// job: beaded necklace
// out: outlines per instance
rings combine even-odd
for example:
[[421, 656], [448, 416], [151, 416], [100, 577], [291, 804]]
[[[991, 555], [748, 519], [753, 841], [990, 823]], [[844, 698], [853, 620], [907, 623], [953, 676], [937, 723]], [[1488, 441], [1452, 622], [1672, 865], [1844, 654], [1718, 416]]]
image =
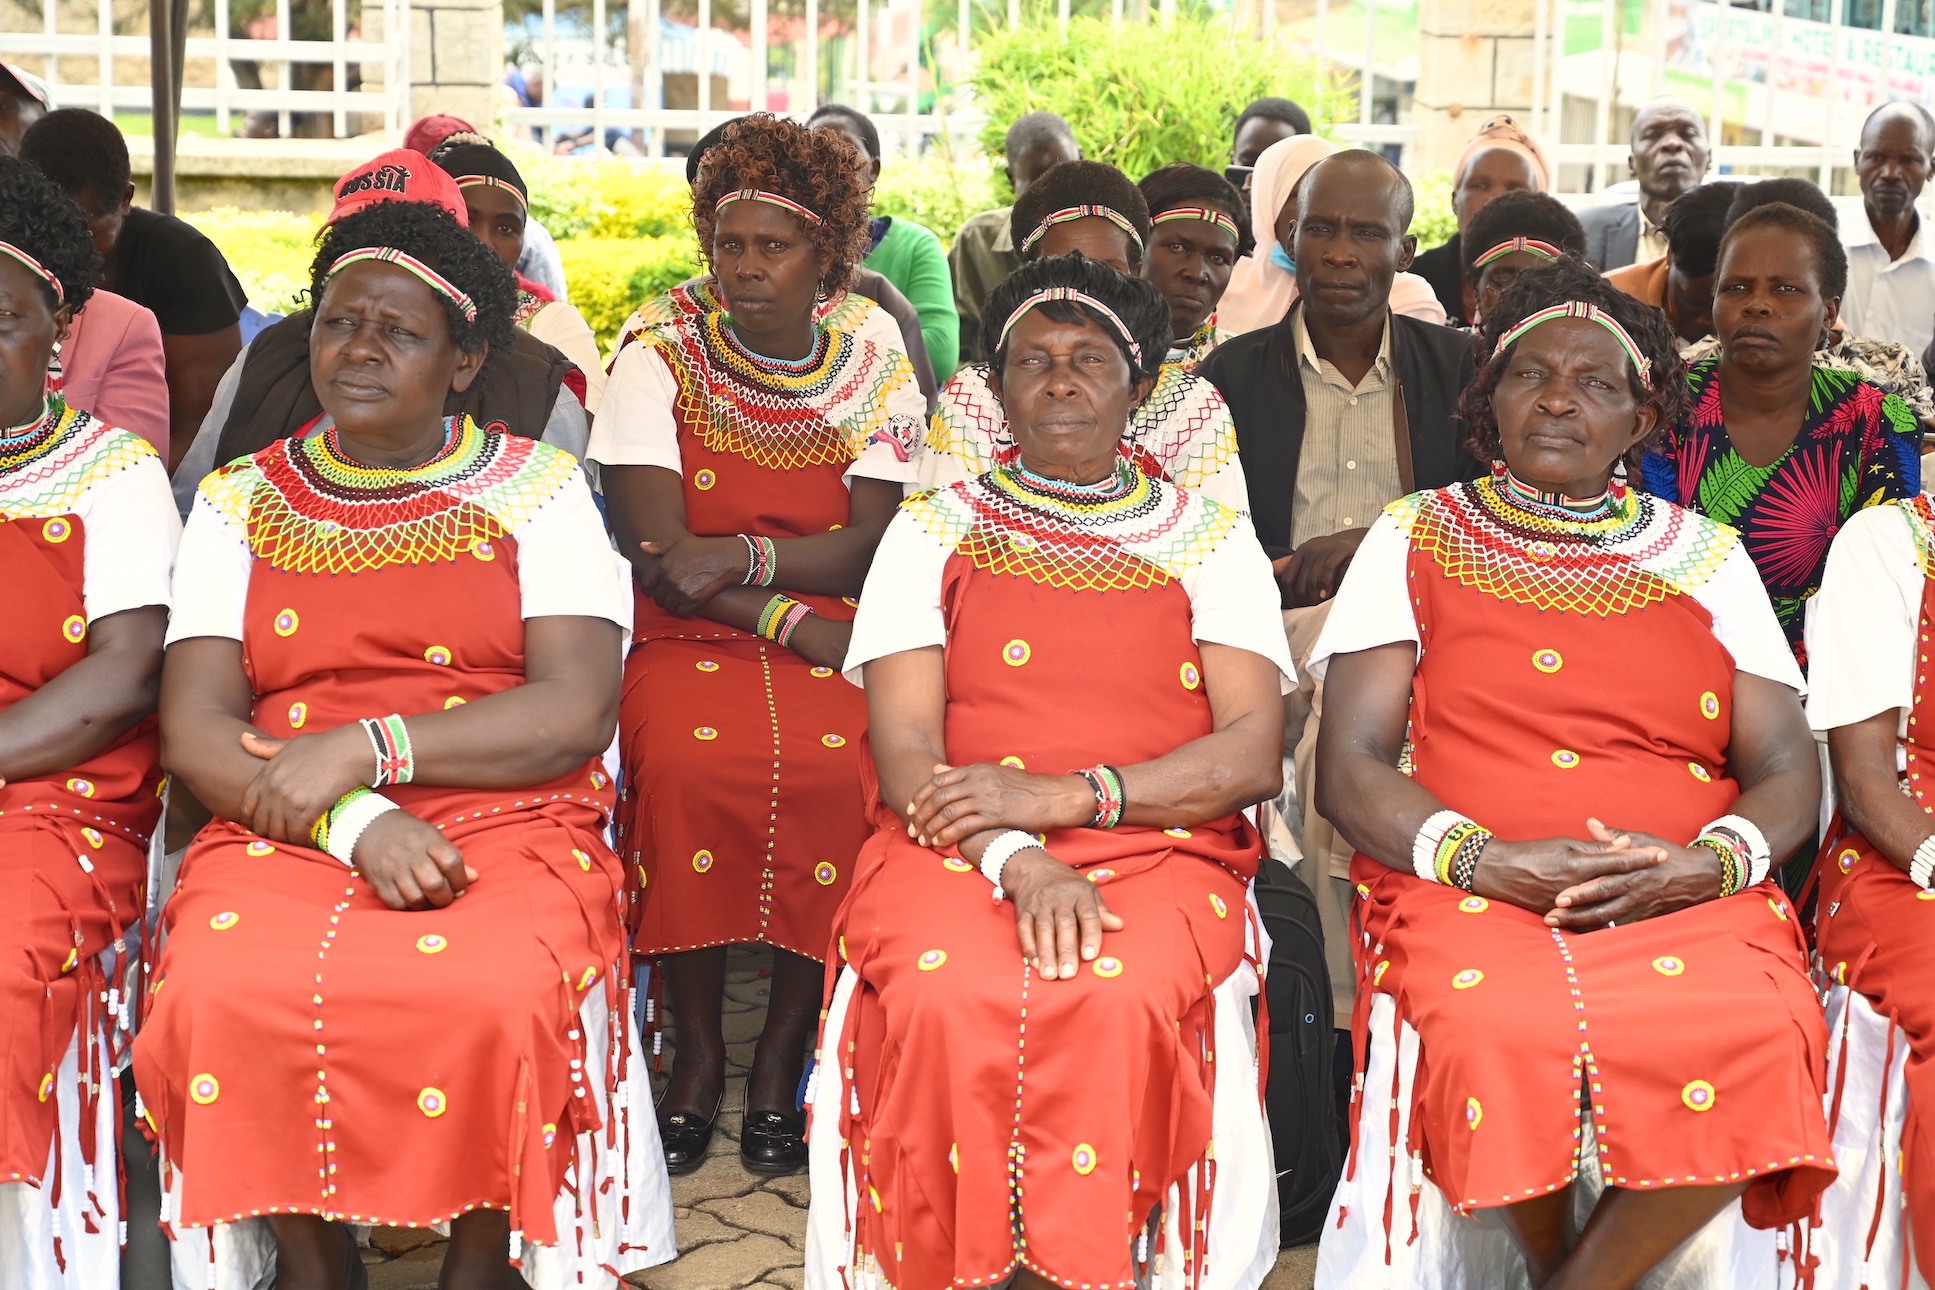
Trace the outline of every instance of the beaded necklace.
[[44, 453], [60, 438], [66, 427], [68, 408], [59, 395], [50, 395], [45, 398], [41, 411], [22, 423], [0, 430], [0, 471], [12, 471], [32, 461]]
[[[677, 408], [708, 450], [742, 457], [772, 470], [852, 462], [877, 434], [894, 432], [887, 396], [912, 380], [912, 367], [898, 351], [880, 350], [845, 333], [816, 326], [814, 351], [804, 360], [781, 362], [756, 356], [734, 337], [725, 313], [715, 313], [654, 328], [641, 339], [656, 348], [672, 370], [678, 387]], [[903, 431], [910, 444], [919, 428], [909, 424]]]
[[250, 458], [222, 469], [204, 481], [203, 492], [217, 509], [245, 528], [251, 553], [280, 570], [310, 573], [358, 573], [394, 564], [428, 563], [469, 554], [485, 561], [494, 558], [491, 542], [518, 527], [562, 489], [576, 470], [574, 458], [531, 440], [487, 432], [467, 418], [446, 418], [444, 443], [427, 461], [408, 467], [368, 466], [345, 453], [335, 427], [320, 435], [282, 440]]
[[1387, 509], [1408, 531], [1416, 549], [1431, 557], [1448, 578], [1500, 599], [1537, 608], [1607, 615], [1628, 612], [1701, 586], [1718, 570], [1739, 539], [1731, 529], [1645, 494], [1612, 492], [1587, 502], [1589, 512], [1545, 500], [1536, 492], [1497, 477], [1404, 498]]

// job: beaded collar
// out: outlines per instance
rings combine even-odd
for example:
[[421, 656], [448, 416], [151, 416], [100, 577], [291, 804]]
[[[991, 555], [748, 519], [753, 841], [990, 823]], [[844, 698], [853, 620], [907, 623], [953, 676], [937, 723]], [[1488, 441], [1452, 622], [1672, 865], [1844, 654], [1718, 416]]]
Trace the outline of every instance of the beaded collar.
[[89, 413], [67, 406], [58, 395], [49, 395], [38, 418], [0, 431], [0, 520], [70, 515], [88, 490], [103, 479], [149, 458], [159, 458], [152, 447], [139, 437], [98, 420]]
[[1174, 365], [1184, 371], [1193, 371], [1215, 347], [1221, 337], [1217, 317], [1213, 312], [1202, 326], [1187, 339], [1171, 347], [1165, 359], [1166, 365]]
[[799, 363], [782, 363], [756, 356], [733, 336], [725, 314], [714, 313], [655, 328], [640, 338], [657, 349], [673, 371], [678, 386], [677, 405], [708, 450], [742, 457], [766, 468], [782, 470], [852, 462], [872, 440], [885, 433], [906, 453], [918, 437], [918, 425], [900, 426], [888, 407], [888, 396], [913, 379], [911, 365], [898, 351], [880, 350], [845, 333], [818, 326], [813, 354]]
[[1404, 498], [1386, 508], [1407, 530], [1415, 548], [1431, 557], [1448, 578], [1502, 600], [1533, 607], [1606, 616], [1633, 611], [1676, 594], [1690, 593], [1713, 576], [1739, 541], [1734, 530], [1647, 494], [1611, 494], [1596, 500], [1591, 514], [1552, 504], [1494, 477]]
[[1592, 497], [1583, 499], [1573, 498], [1559, 492], [1543, 491], [1526, 484], [1508, 470], [1498, 476], [1502, 498], [1526, 509], [1550, 515], [1561, 520], [1587, 521], [1606, 517], [1612, 510], [1614, 491], [1609, 488]]
[[544, 307], [553, 302], [521, 288], [518, 293], [518, 300], [512, 316], [513, 326], [528, 330], [532, 320]]
[[1237, 525], [1237, 511], [1145, 475], [1131, 463], [1123, 462], [1113, 476], [1097, 485], [1073, 485], [1046, 479], [1015, 467], [1001, 467], [970, 480], [910, 497], [903, 505], [927, 531], [982, 569], [1070, 590], [1133, 590], [1162, 586], [1206, 558]]
[[279, 570], [307, 573], [359, 573], [391, 565], [453, 560], [463, 554], [492, 560], [491, 542], [518, 527], [564, 488], [576, 471], [574, 458], [534, 441], [487, 431], [467, 417], [446, 419], [446, 442], [429, 460], [413, 467], [376, 467], [348, 456], [334, 427], [322, 435], [281, 440], [248, 459], [223, 468], [205, 480], [201, 490], [220, 513], [245, 531], [251, 553]]
[[[674, 287], [640, 306], [620, 342], [620, 349], [636, 340], [645, 329], [686, 318], [727, 311], [727, 306], [718, 294], [713, 278], [701, 278]], [[878, 306], [873, 301], [850, 290], [845, 290], [815, 304], [815, 320], [831, 330], [853, 333]]]

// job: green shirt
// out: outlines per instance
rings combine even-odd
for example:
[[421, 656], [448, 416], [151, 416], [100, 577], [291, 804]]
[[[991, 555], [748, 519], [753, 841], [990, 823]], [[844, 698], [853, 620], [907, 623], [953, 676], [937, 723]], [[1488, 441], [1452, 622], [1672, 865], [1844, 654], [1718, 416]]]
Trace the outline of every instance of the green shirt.
[[992, 289], [1020, 267], [1020, 258], [1013, 245], [1010, 228], [1011, 206], [972, 215], [959, 229], [948, 256], [953, 273], [955, 302], [960, 321], [959, 352], [961, 363], [984, 361], [988, 357], [981, 352], [982, 310]]
[[881, 241], [866, 258], [865, 266], [886, 278], [906, 296], [919, 316], [921, 331], [937, 381], [944, 384], [959, 365], [959, 323], [950, 270], [938, 237], [925, 227], [903, 217], [890, 217]]

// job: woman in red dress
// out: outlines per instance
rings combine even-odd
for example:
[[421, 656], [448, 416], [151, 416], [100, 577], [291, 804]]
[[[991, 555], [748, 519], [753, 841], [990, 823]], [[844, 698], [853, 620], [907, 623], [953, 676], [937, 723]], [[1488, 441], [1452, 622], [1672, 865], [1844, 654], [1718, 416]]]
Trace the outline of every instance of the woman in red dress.
[[[985, 316], [991, 377], [1021, 449], [1016, 463], [909, 499], [881, 542], [854, 629], [848, 674], [865, 682], [874, 759], [874, 824], [836, 928], [846, 974], [821, 1055], [840, 1070], [841, 1094], [816, 1096], [814, 1218], [809, 1255], [904, 1290], [959, 1286], [1129, 1286], [1163, 1265], [1200, 1284], [1214, 1249], [1255, 1251], [1259, 1228], [1231, 1233], [1211, 1221], [1220, 1187], [1211, 1132], [1230, 1110], [1212, 1090], [1258, 1102], [1252, 1051], [1218, 1049], [1213, 989], [1245, 964], [1247, 887], [1261, 850], [1242, 809], [1278, 791], [1286, 652], [1267, 561], [1240, 512], [1144, 474], [1117, 453], [1132, 407], [1149, 389], [1170, 339], [1167, 310], [1154, 286], [1077, 255], [1029, 263], [994, 291]], [[837, 1146], [854, 1198], [841, 1222], [843, 1188], [817, 1176], [820, 1145]]]
[[1928, 643], [1935, 615], [1935, 504], [1923, 494], [1860, 511], [1835, 538], [1805, 629], [1810, 669], [1809, 719], [1828, 738], [1840, 814], [1819, 855], [1818, 956], [1829, 986], [1834, 1132], [1845, 1171], [1827, 1197], [1811, 1248], [1820, 1258], [1819, 1290], [1852, 1290], [1869, 1278], [1877, 1285], [1909, 1284], [1908, 1264], [1925, 1284], [1935, 1281], [1935, 1131], [1928, 1108], [1935, 1103], [1935, 999], [1931, 927], [1935, 898], [1935, 821], [1931, 819], [1930, 746], [1922, 718], [1935, 719], [1929, 696]]
[[138, 957], [148, 841], [161, 810], [155, 707], [178, 522], [169, 503], [165, 466], [147, 442], [47, 393], [49, 364], [77, 309], [87, 304], [100, 270], [83, 213], [31, 165], [0, 156], [0, 566], [6, 569], [6, 609], [0, 620], [0, 983], [0, 1285], [26, 1290], [119, 1285], [118, 1099], [113, 1086], [114, 1038], [129, 1014], [123, 990], [138, 987]]
[[[1326, 1285], [1383, 1284], [1427, 1178], [1455, 1212], [1496, 1211], [1537, 1287], [1630, 1287], [1739, 1196], [1748, 1225], [1771, 1229], [1806, 1215], [1833, 1174], [1821, 1108], [1824, 1030], [1793, 908], [1766, 872], [1811, 835], [1819, 777], [1798, 696], [1801, 680], [1737, 534], [1672, 504], [1627, 490], [1613, 474], [1656, 430], [1672, 425], [1686, 398], [1673, 339], [1662, 317], [1567, 260], [1526, 273], [1503, 295], [1478, 332], [1485, 363], [1464, 398], [1475, 449], [1499, 463], [1493, 478], [1409, 497], [1387, 509], [1354, 560], [1313, 661], [1328, 668], [1329, 709], [1319, 747], [1320, 808], [1354, 844], [1360, 990], [1355, 1026], [1361, 1070], [1373, 1012], [1392, 1007], [1418, 1054], [1411, 1101], [1382, 1086], [1361, 1091], [1358, 1132], [1409, 1116], [1408, 1166], [1364, 1195], [1360, 1173], [1379, 1179], [1386, 1163], [1357, 1150], [1319, 1263]], [[1573, 1229], [1573, 1187], [1590, 1141], [1606, 1186], [1581, 1231]], [[1760, 1274], [1773, 1284], [1776, 1254], [1770, 1233]]]
[[772, 994], [747, 1086], [741, 1158], [754, 1171], [792, 1173], [806, 1162], [798, 1089], [820, 1002], [828, 929], [866, 830], [858, 779], [864, 703], [837, 678], [858, 593], [875, 546], [902, 494], [925, 407], [906, 356], [816, 321], [815, 297], [841, 291], [867, 247], [868, 195], [856, 149], [845, 136], [758, 114], [732, 123], [705, 156], [694, 187], [694, 223], [729, 313], [699, 314], [649, 329], [618, 354], [588, 455], [600, 465], [612, 526], [638, 574], [637, 634], [626, 668], [620, 737], [626, 777], [619, 846], [643, 885], [634, 950], [663, 959], [676, 1043], [671, 1078], [659, 1106], [669, 1168], [682, 1174], [703, 1162], [723, 1095], [726, 1069], [721, 1013], [727, 944], [764, 943], [773, 947]]
[[215, 815], [191, 845], [163, 914], [166, 939], [135, 1053], [136, 1080], [164, 1157], [164, 1222], [220, 1287], [260, 1285], [269, 1251], [284, 1290], [344, 1286], [356, 1257], [346, 1224], [450, 1225], [441, 1284], [453, 1290], [616, 1284], [619, 1275], [672, 1257], [670, 1207], [630, 1020], [622, 921], [623, 867], [602, 840], [614, 789], [599, 760], [615, 728], [622, 635], [630, 620], [623, 565], [611, 551], [578, 464], [568, 453], [441, 414], [446, 395], [475, 379], [491, 345], [509, 342], [515, 290], [509, 269], [446, 212], [422, 203], [382, 202], [332, 225], [315, 260], [311, 377], [334, 428], [319, 436], [283, 440], [204, 479], [179, 558], [161, 718], [168, 766]]

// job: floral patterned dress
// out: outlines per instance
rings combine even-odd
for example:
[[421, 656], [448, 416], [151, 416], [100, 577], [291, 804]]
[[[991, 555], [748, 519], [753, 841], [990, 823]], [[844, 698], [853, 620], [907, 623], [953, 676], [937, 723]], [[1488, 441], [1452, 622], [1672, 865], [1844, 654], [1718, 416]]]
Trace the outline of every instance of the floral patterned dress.
[[1725, 422], [1717, 359], [1689, 368], [1692, 411], [1643, 462], [1644, 489], [1736, 529], [1758, 569], [1785, 634], [1804, 670], [1807, 662], [1802, 636], [1805, 602], [1818, 590], [1830, 545], [1846, 519], [1867, 507], [1916, 495], [1920, 490], [1920, 428], [1912, 410], [1899, 398], [1843, 369], [1814, 367], [1806, 419], [1793, 444], [1771, 464], [1759, 467], [1746, 461], [1732, 445]]

